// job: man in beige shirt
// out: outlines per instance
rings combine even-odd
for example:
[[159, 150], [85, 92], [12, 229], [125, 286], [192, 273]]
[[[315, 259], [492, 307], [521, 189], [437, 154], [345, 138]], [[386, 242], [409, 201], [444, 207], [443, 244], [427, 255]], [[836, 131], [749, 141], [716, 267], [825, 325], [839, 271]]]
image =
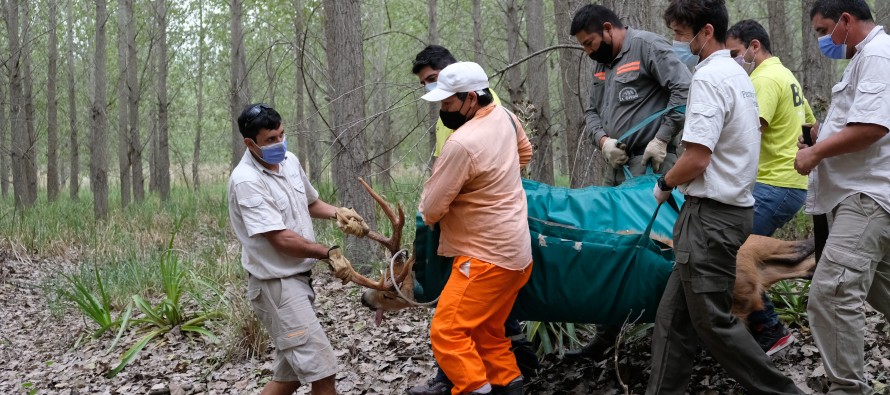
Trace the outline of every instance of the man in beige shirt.
[[504, 332], [504, 325], [521, 287], [527, 282], [531, 272], [531, 243], [527, 220], [527, 202], [521, 182], [520, 171], [531, 159], [532, 147], [516, 117], [503, 108], [492, 103], [487, 76], [479, 65], [471, 62], [458, 62], [443, 69], [439, 74], [436, 88], [423, 96], [424, 100], [442, 103], [440, 116], [445, 126], [456, 131], [448, 139], [422, 192], [420, 210], [425, 224], [438, 223], [442, 227], [438, 255], [455, 256], [452, 273], [440, 297], [431, 327], [431, 342], [436, 359], [454, 385], [451, 394], [522, 393], [522, 376]]

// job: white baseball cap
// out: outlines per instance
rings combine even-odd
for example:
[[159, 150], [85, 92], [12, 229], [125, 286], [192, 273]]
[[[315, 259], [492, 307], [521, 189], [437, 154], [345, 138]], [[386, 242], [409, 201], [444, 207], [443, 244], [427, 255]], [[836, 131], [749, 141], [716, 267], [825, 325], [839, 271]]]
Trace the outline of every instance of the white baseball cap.
[[477, 92], [477, 94], [482, 94], [481, 90], [489, 87], [489, 82], [486, 74], [482, 67], [476, 63], [472, 62], [459, 62], [449, 65], [441, 70], [438, 75], [436, 88], [422, 96], [422, 99], [431, 102], [437, 102], [445, 99], [459, 92]]

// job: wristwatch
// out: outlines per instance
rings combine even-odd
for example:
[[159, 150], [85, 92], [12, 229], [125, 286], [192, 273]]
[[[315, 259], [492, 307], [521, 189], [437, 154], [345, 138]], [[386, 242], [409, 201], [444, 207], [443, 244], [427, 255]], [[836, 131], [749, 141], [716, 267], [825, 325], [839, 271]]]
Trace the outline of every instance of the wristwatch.
[[663, 191], [668, 192], [673, 190], [673, 187], [668, 186], [665, 180], [665, 176], [660, 176], [657, 181], [657, 185], [659, 189]]

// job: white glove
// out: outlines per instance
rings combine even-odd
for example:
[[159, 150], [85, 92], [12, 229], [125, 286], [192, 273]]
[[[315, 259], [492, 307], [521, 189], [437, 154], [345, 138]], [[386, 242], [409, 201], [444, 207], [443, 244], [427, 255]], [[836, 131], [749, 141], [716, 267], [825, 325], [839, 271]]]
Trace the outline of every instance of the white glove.
[[624, 165], [629, 159], [625, 151], [626, 145], [613, 138], [607, 138], [605, 142], [603, 143], [602, 148], [603, 153], [607, 161], [613, 168], [617, 169]]
[[642, 159], [643, 166], [644, 165], [651, 160], [652, 167], [654, 171], [658, 172], [666, 156], [667, 142], [661, 140], [657, 138], [653, 138], [646, 147]]
[[659, 204], [664, 203], [671, 195], [671, 191], [664, 191], [657, 185], [655, 185], [653, 192], [654, 196], [656, 200]]

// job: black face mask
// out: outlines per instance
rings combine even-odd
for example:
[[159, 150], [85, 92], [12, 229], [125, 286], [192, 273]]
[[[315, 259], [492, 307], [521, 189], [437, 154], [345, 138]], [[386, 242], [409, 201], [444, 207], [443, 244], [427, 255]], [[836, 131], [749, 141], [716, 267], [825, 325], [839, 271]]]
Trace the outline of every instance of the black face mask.
[[611, 63], [614, 59], [613, 52], [613, 45], [605, 43], [604, 38], [600, 44], [598, 49], [588, 55], [591, 59], [599, 63], [607, 65]]
[[440, 110], [439, 114], [444, 126], [452, 130], [456, 130], [467, 122], [468, 120], [466, 115], [460, 113], [460, 111], [463, 107], [464, 101], [462, 101], [461, 107], [456, 111], [448, 111]]

